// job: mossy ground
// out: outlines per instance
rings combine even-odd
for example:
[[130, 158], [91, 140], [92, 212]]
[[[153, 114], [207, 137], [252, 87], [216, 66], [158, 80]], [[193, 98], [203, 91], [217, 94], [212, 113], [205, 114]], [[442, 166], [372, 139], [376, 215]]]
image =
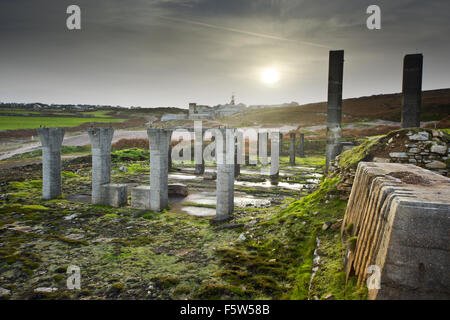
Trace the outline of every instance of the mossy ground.
[[[0, 196], [0, 287], [11, 290], [11, 299], [278, 299], [309, 299], [315, 296], [321, 298], [330, 293], [339, 299], [365, 298], [360, 288], [345, 283], [342, 268], [343, 247], [338, 236], [338, 229], [320, 230], [325, 221], [337, 222], [344, 214], [345, 201], [339, 200], [335, 189], [337, 180], [324, 180], [318, 190], [303, 198], [308, 193], [292, 191], [283, 195], [277, 187], [266, 192], [267, 196], [280, 197], [281, 204], [262, 209], [254, 208], [238, 208], [230, 224], [245, 224], [245, 227], [218, 230], [207, 219], [173, 212], [169, 209], [161, 213], [149, 212], [140, 214], [138, 219], [133, 217], [138, 210], [127, 207], [117, 209], [70, 200], [70, 194], [90, 194], [90, 163], [83, 161], [74, 161], [63, 164], [63, 197], [47, 202], [41, 199], [41, 171], [34, 166], [1, 171]], [[113, 157], [112, 182], [129, 183], [148, 183], [148, 152], [133, 150], [123, 151]], [[298, 158], [298, 166], [314, 166], [314, 170], [289, 169], [285, 158], [281, 163], [298, 181], [305, 180], [311, 172], [320, 172], [324, 159], [320, 157]], [[69, 265], [77, 265], [81, 268], [82, 289], [78, 290], [66, 290], [66, 270]], [[324, 254], [323, 262], [310, 287], [312, 256], [317, 236], [322, 240]], [[56, 292], [46, 294], [33, 292], [36, 287], [48, 287], [59, 288]], [[214, 187], [215, 183], [201, 183], [193, 181], [189, 188]], [[248, 190], [252, 194], [258, 194], [257, 188]], [[119, 170], [123, 165], [128, 171]]]

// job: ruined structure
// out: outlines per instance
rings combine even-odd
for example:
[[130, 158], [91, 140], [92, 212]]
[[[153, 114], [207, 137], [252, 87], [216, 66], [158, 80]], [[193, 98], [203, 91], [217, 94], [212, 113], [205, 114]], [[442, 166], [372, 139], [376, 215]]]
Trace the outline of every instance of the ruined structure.
[[299, 138], [299, 157], [301, 157], [301, 158], [305, 157], [304, 152], [304, 134], [302, 133], [300, 133]]
[[404, 57], [402, 93], [402, 107], [401, 118], [402, 128], [420, 127], [420, 114], [422, 91], [422, 80], [423, 58], [423, 54], [409, 54]]
[[271, 145], [271, 151], [270, 172], [270, 179], [272, 183], [274, 183], [278, 182], [279, 174], [279, 167], [280, 147], [279, 149], [280, 141], [280, 134], [276, 132], [272, 132], [270, 133]]
[[215, 222], [225, 221], [229, 219], [234, 209], [234, 178], [235, 170], [234, 165], [235, 139], [234, 130], [230, 129], [220, 129], [223, 139], [222, 143], [217, 143], [216, 147], [217, 163], [216, 197], [216, 217], [212, 220]]
[[161, 211], [168, 207], [168, 151], [169, 141], [172, 131], [165, 129], [151, 129], [147, 129], [150, 149], [150, 209], [154, 211]]
[[114, 132], [114, 128], [89, 128], [88, 133], [92, 148], [92, 204], [101, 204], [119, 207], [127, 202], [127, 186], [124, 184], [110, 184], [111, 158], [111, 144]]
[[61, 195], [62, 191], [61, 186], [61, 147], [65, 132], [65, 128], [38, 128], [37, 130], [42, 146], [42, 160], [43, 182], [43, 199], [50, 200], [48, 199], [53, 199]]
[[371, 272], [375, 272], [369, 280], [369, 299], [450, 299], [450, 276], [448, 272], [450, 264], [450, 179], [411, 164], [374, 163], [360, 162], [358, 168], [342, 226], [341, 232], [347, 242], [346, 267], [347, 278], [351, 273], [356, 275], [360, 284], [369, 278]]
[[290, 133], [290, 165], [293, 166], [295, 165], [296, 149], [295, 147], [296, 133]]
[[338, 51], [330, 51], [329, 56], [329, 69], [328, 92], [327, 123], [327, 133], [326, 156], [326, 170], [327, 172], [331, 161], [335, 159], [336, 156], [340, 154], [341, 150], [340, 142], [342, 133], [341, 130], [342, 104], [342, 91], [343, 75], [344, 53], [343, 49]]

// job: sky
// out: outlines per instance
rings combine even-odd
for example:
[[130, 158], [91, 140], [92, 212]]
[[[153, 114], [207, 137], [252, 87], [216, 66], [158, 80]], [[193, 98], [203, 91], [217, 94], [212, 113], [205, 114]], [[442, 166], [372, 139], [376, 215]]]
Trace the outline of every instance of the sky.
[[[229, 102], [234, 91], [237, 101], [248, 105], [265, 104], [279, 104], [294, 101], [303, 104], [327, 100], [328, 62], [329, 50], [345, 50], [343, 98], [366, 96], [383, 93], [401, 92], [403, 55], [411, 53], [424, 53], [423, 90], [450, 88], [450, 26], [449, 22], [450, 0], [398, 0], [394, 1], [336, 0], [177, 0], [0, 0], [0, 102], [35, 102], [65, 104], [90, 104], [151, 107], [188, 107], [189, 102], [212, 105]], [[67, 6], [75, 4], [81, 8], [81, 30], [68, 30], [66, 26]], [[367, 7], [376, 3], [381, 9], [381, 30], [370, 30], [366, 27]], [[268, 70], [274, 70], [278, 73], [279, 81], [270, 85], [261, 80], [261, 74]]]

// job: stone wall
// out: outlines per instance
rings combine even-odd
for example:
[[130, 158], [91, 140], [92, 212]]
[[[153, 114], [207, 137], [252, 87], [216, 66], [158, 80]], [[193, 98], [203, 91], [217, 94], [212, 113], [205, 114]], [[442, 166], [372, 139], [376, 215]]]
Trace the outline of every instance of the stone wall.
[[341, 184], [337, 187], [342, 193], [342, 198], [348, 198], [351, 190], [356, 172], [356, 165], [348, 165], [341, 160], [351, 154], [360, 154], [360, 161], [367, 161], [381, 163], [404, 163], [413, 164], [423, 168], [428, 169], [444, 176], [450, 177], [450, 140], [449, 136], [438, 130], [426, 129], [402, 129], [391, 133], [368, 145], [367, 150], [362, 150], [356, 149], [366, 147], [362, 145], [338, 156], [331, 163], [329, 172], [333, 174], [338, 174], [343, 178]]

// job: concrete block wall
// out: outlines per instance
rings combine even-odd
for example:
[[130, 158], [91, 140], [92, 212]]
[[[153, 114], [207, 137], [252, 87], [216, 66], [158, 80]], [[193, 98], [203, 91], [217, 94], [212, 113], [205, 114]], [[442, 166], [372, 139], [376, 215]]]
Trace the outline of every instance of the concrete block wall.
[[369, 288], [369, 299], [450, 299], [450, 233], [450, 179], [428, 170], [409, 164], [361, 162], [358, 166], [355, 179], [342, 226], [341, 234], [347, 243], [346, 264], [347, 277], [352, 274], [356, 275], [360, 284], [368, 279], [368, 266], [375, 265], [380, 269], [380, 287]]

